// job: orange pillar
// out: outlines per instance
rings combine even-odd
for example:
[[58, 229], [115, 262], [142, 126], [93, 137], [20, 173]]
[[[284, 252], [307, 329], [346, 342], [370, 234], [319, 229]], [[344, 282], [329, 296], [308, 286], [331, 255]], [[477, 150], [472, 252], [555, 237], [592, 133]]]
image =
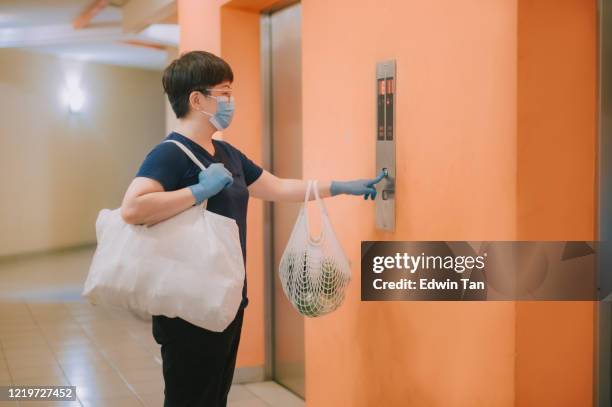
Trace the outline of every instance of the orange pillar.
[[[262, 132], [261, 117], [259, 55], [259, 15], [257, 10], [247, 11], [236, 9], [225, 0], [178, 0], [178, 16], [181, 34], [179, 51], [202, 50], [211, 52], [224, 58], [230, 65], [234, 73], [233, 91], [236, 101], [236, 113], [231, 126], [223, 134], [223, 139], [239, 149], [255, 162], [262, 166]], [[245, 316], [236, 367], [254, 367], [260, 369], [248, 374], [254, 378], [263, 373], [264, 356], [263, 235], [263, 202], [251, 198], [249, 203], [247, 223], [247, 271], [249, 304], [245, 311]], [[222, 37], [222, 19], [225, 23]]]
[[180, 28], [180, 42], [179, 49], [181, 53], [193, 50], [205, 50], [213, 53], [219, 56], [221, 47], [220, 34], [220, 7], [226, 1], [220, 0], [177, 0], [178, 10], [178, 21]]
[[[239, 9], [224, 5], [221, 9], [221, 55], [231, 66], [234, 72], [235, 81], [233, 85], [236, 107], [236, 114], [231, 126], [224, 133], [224, 139], [236, 146], [255, 162], [263, 167], [262, 158], [263, 137], [262, 128], [261, 83], [259, 44], [260, 17], [258, 12]], [[242, 366], [264, 365], [264, 279], [263, 204], [261, 200], [251, 199], [249, 205], [247, 237], [248, 255], [247, 263], [249, 299], [248, 319], [245, 323], [244, 330], [245, 335], [241, 341], [238, 364]], [[272, 269], [265, 271], [275, 273]]]
[[[517, 180], [517, 231], [519, 240], [596, 240], [597, 82], [597, 13], [595, 0], [519, 0], [518, 7]], [[592, 406], [594, 330], [596, 302], [516, 302], [516, 406]]]

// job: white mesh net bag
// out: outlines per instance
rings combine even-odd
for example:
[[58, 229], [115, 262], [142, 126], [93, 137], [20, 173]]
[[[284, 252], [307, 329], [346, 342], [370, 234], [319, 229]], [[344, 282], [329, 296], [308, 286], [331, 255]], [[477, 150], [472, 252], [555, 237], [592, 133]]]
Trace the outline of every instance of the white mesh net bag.
[[[280, 262], [279, 273], [283, 290], [289, 301], [300, 314], [310, 317], [316, 317], [324, 315], [337, 309], [344, 299], [346, 289], [351, 279], [351, 272], [348, 260], [335, 236], [324, 202], [320, 198], [318, 192], [317, 181], [309, 180], [304, 202], [301, 207], [295, 224]], [[314, 188], [315, 197], [319, 207], [321, 216], [321, 233], [316, 240], [311, 238], [308, 220], [307, 204], [311, 188]]]

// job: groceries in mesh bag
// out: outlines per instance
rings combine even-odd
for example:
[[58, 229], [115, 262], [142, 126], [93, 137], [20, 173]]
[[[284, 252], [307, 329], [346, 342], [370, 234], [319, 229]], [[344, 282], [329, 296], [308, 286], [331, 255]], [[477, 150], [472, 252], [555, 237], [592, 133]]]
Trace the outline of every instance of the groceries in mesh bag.
[[[301, 208], [295, 225], [284, 253], [280, 261], [279, 272], [284, 293], [297, 311], [306, 316], [313, 317], [324, 315], [337, 309], [343, 301], [345, 296], [345, 291], [351, 279], [350, 266], [346, 257], [333, 231], [324, 203], [319, 197], [316, 182], [309, 181], [304, 204]], [[314, 186], [316, 201], [320, 209], [322, 221], [322, 233], [316, 241], [311, 239], [308, 223], [308, 216], [306, 208], [310, 190]]]

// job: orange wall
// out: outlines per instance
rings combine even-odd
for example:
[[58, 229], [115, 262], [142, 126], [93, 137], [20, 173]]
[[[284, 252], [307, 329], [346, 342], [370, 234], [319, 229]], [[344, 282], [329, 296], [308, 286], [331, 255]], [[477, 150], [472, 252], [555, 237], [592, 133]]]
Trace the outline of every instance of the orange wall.
[[336, 231], [354, 266], [354, 278], [346, 303], [336, 312], [323, 318], [306, 321], [306, 398], [309, 406], [511, 406], [514, 402], [514, 304], [510, 302], [485, 303], [427, 302], [366, 303], [359, 301], [360, 240], [515, 239], [516, 2], [391, 0], [379, 1], [303, 1], [303, 133], [305, 178], [346, 179], [375, 176], [375, 123], [374, 90], [376, 61], [393, 57], [397, 59], [397, 232], [379, 233], [374, 228], [374, 203], [346, 195], [328, 200], [328, 208]]
[[[518, 10], [518, 50], [517, 181], [517, 238], [525, 240], [596, 240], [597, 56], [596, 0], [520, 0]], [[516, 406], [591, 406], [592, 402], [595, 302], [534, 303], [516, 302], [516, 341], [517, 345], [516, 376]]]

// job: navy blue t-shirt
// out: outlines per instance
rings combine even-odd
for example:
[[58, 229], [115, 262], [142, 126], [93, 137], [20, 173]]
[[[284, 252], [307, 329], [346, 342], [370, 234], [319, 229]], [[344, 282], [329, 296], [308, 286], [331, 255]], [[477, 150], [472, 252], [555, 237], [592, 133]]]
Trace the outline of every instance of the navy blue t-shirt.
[[[176, 132], [172, 132], [163, 140], [175, 140], [180, 142], [193, 152], [196, 157], [205, 166], [220, 162], [233, 174], [233, 184], [208, 199], [207, 210], [236, 220], [239, 230], [239, 234], [244, 262], [246, 266], [246, 223], [249, 194], [247, 187], [262, 175], [263, 169], [252, 161], [238, 149], [225, 141], [212, 139], [215, 151], [213, 155], [194, 141]], [[156, 179], [163, 187], [166, 192], [181, 189], [198, 183], [198, 176], [200, 169], [180, 148], [173, 143], [167, 143], [161, 142], [150, 151], [135, 176]], [[240, 307], [244, 308], [248, 305], [246, 272], [242, 295], [243, 297]]]

